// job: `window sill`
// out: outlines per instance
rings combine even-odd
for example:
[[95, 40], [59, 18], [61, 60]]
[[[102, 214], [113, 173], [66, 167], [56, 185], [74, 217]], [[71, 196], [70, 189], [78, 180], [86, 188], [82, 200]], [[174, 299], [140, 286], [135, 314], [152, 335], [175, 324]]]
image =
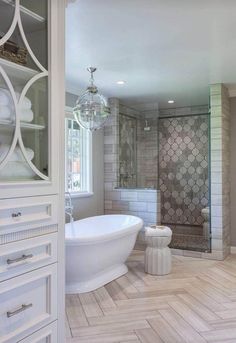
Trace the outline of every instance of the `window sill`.
[[94, 193], [92, 192], [71, 192], [70, 194], [72, 199], [77, 198], [79, 198], [90, 197], [94, 195]]

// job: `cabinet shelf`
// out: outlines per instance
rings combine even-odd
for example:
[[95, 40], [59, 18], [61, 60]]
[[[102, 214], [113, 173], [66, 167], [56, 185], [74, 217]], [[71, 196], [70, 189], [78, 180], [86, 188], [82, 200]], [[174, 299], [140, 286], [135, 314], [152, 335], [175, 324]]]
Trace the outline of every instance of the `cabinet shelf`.
[[[25, 122], [21, 122], [20, 127], [21, 125], [21, 129], [26, 130], [41, 130], [45, 129], [45, 126], [36, 124], [29, 123]], [[1, 120], [0, 118], [0, 131], [4, 130], [5, 131], [15, 127], [15, 123], [11, 121], [7, 120]]]
[[[44, 18], [36, 13], [21, 5], [20, 6], [21, 16], [22, 22], [24, 29], [25, 32], [32, 32], [38, 30], [40, 30], [45, 24], [45, 18]], [[0, 13], [2, 14], [1, 19], [1, 23], [5, 28], [8, 23], [12, 15], [12, 7], [14, 7], [15, 6], [14, 1], [10, 0], [0, 0]], [[8, 6], [5, 5], [7, 4]]]
[[39, 72], [35, 70], [19, 64], [12, 62], [2, 58], [0, 58], [0, 64], [8, 75], [11, 80], [16, 82], [19, 83], [19, 81], [24, 82], [26, 82], [34, 76], [39, 73]]

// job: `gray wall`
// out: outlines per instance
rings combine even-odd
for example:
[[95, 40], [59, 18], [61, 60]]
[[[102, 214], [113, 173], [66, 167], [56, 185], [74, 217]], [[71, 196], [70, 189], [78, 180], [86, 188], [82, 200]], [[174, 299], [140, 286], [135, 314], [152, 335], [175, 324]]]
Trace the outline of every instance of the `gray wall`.
[[[88, 197], [76, 198], [73, 199], [74, 213], [74, 218], [79, 219], [91, 216], [99, 215], [104, 214], [104, 150], [103, 133], [103, 129], [93, 133], [93, 158], [92, 162], [93, 166], [93, 195]], [[77, 96], [66, 92], [66, 105], [73, 107], [76, 102]]]
[[231, 212], [231, 246], [236, 246], [236, 97], [232, 98], [231, 98], [230, 102], [231, 110], [231, 122], [230, 143], [230, 166], [231, 190], [231, 199], [230, 203], [231, 209], [230, 214]]

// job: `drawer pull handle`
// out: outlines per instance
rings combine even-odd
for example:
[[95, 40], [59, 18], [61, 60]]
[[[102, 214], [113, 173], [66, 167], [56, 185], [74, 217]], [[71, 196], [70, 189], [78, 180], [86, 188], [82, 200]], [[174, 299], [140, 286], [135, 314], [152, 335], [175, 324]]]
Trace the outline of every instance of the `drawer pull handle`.
[[17, 218], [21, 216], [22, 215], [21, 212], [17, 212], [19, 213], [12, 213], [12, 218]]
[[7, 317], [9, 318], [22, 312], [32, 307], [34, 305], [31, 303], [29, 304], [22, 304], [21, 307], [14, 311], [8, 311], [7, 313]]
[[33, 254], [29, 254], [27, 255], [23, 254], [21, 257], [14, 259], [7, 259], [7, 264], [11, 264], [26, 260], [27, 259], [32, 258], [33, 256]]

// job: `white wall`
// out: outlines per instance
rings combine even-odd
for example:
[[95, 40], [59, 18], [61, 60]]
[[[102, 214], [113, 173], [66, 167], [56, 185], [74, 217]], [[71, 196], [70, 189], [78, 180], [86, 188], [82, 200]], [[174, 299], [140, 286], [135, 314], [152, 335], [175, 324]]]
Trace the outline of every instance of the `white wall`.
[[230, 143], [230, 167], [231, 197], [230, 206], [231, 206], [230, 210], [231, 216], [231, 246], [236, 246], [236, 97], [232, 98], [231, 98], [230, 102], [231, 112], [231, 122]]
[[[104, 214], [104, 150], [103, 133], [103, 129], [93, 133], [93, 159], [92, 163], [93, 173], [93, 195], [88, 197], [78, 198], [73, 198], [74, 214], [74, 218], [79, 219], [91, 216]], [[73, 107], [75, 104], [77, 98], [78, 97], [72, 94], [66, 93], [66, 105]]]

